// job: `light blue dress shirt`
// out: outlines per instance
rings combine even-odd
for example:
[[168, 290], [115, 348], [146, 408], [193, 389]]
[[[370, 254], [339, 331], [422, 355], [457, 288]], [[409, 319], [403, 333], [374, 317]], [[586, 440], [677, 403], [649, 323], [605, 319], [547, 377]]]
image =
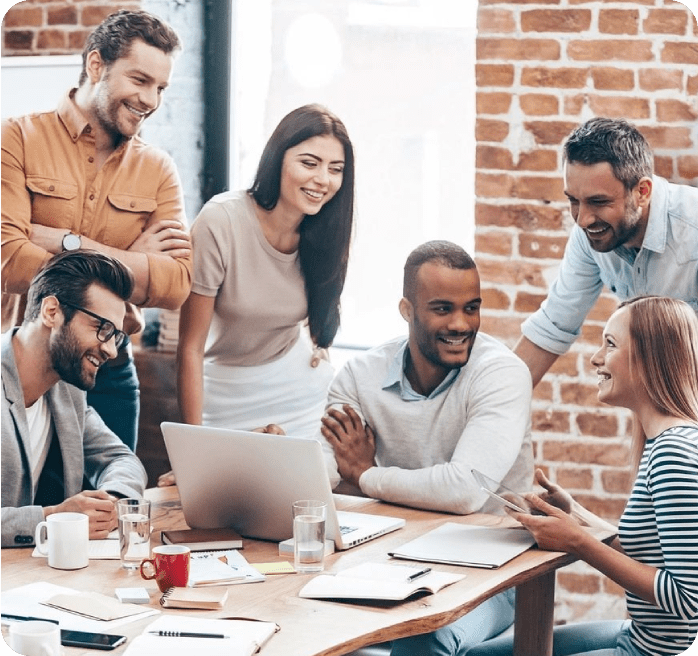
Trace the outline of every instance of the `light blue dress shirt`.
[[672, 184], [655, 175], [647, 229], [641, 249], [621, 247], [607, 253], [599, 253], [592, 249], [583, 231], [576, 224], [568, 241], [558, 274], [540, 308], [523, 323], [522, 332], [531, 342], [551, 353], [564, 354], [579, 335], [583, 321], [598, 298], [604, 285], [621, 300], [648, 294], [668, 296], [686, 301], [698, 312], [698, 189], [690, 186]]

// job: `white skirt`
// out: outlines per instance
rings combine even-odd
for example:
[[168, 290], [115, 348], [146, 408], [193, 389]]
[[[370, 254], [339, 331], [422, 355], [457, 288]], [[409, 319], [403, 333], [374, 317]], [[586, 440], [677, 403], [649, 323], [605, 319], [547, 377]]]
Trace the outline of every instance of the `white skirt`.
[[333, 366], [325, 359], [314, 369], [310, 364], [312, 353], [309, 341], [302, 333], [293, 348], [278, 360], [258, 366], [229, 366], [204, 362], [203, 382], [204, 388], [204, 402], [202, 422], [205, 426], [251, 430], [273, 423], [282, 427], [287, 435], [315, 438], [319, 435], [321, 418], [324, 414], [329, 386], [334, 374]]

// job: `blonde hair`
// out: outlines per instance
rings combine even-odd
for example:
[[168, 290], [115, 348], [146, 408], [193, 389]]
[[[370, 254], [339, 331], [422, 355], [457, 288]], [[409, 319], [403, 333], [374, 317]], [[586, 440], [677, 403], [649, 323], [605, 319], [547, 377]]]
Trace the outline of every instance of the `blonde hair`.
[[[634, 377], [644, 389], [654, 407], [662, 414], [687, 420], [692, 423], [698, 423], [698, 317], [690, 305], [678, 299], [656, 296], [643, 296], [621, 303], [620, 308], [627, 308], [629, 314], [630, 364]], [[647, 437], [639, 422], [635, 417], [633, 428], [633, 461], [638, 465]]]

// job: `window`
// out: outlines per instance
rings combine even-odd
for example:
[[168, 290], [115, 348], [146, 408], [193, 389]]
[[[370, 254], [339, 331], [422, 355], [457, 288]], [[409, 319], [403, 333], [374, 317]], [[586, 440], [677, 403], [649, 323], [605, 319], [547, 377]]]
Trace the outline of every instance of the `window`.
[[310, 102], [321, 102], [338, 115], [346, 125], [356, 152], [356, 227], [347, 282], [342, 299], [342, 328], [335, 345], [371, 346], [407, 331], [396, 307], [402, 294], [402, 268], [409, 251], [426, 240], [439, 238], [453, 240], [472, 252], [474, 225], [475, 23], [478, 2], [457, 0], [263, 0], [236, 0], [232, 57], [233, 85], [230, 189], [250, 186], [263, 145], [278, 121], [291, 109]]

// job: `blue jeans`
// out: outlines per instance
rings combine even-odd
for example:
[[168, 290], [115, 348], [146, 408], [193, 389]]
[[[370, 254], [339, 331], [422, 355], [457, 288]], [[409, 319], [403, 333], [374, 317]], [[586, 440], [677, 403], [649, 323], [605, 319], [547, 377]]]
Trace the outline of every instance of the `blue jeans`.
[[[553, 656], [644, 656], [631, 643], [629, 637], [630, 621], [618, 620], [614, 621], [606, 621], [579, 623], [555, 627], [553, 641]], [[467, 652], [467, 656], [511, 656], [513, 651], [513, 635], [499, 638], [495, 638], [481, 644]]]
[[455, 622], [431, 633], [395, 640], [392, 645], [391, 656], [463, 656], [471, 647], [500, 634], [514, 622], [515, 589], [511, 588], [487, 600]]
[[[138, 436], [138, 425], [139, 419], [140, 397], [139, 383], [133, 357], [128, 351], [124, 362], [115, 365], [108, 362], [101, 366], [97, 374], [95, 387], [87, 393], [87, 403], [94, 408], [108, 427], [135, 453]], [[120, 354], [127, 348], [123, 345]]]

